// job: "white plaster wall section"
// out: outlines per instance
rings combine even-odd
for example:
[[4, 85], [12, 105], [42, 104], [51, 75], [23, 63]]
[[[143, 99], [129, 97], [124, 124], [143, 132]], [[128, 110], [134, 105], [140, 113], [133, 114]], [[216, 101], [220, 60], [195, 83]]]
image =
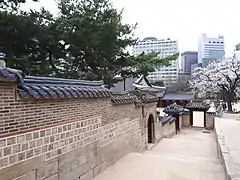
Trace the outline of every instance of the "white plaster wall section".
[[193, 126], [198, 127], [204, 127], [204, 112], [198, 111], [193, 111]]

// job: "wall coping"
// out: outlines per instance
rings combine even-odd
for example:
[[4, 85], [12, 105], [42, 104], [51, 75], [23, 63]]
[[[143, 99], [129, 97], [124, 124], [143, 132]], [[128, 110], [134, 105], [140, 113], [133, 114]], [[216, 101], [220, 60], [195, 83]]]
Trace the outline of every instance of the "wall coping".
[[227, 180], [239, 180], [240, 178], [240, 173], [236, 173], [240, 171], [239, 170], [236, 166], [233, 160], [233, 157], [231, 157], [231, 153], [226, 141], [226, 139], [223, 132], [222, 131], [221, 125], [219, 124], [219, 120], [221, 119], [219, 119], [215, 121], [215, 131], [218, 148], [221, 160], [222, 160], [225, 171], [227, 178]]

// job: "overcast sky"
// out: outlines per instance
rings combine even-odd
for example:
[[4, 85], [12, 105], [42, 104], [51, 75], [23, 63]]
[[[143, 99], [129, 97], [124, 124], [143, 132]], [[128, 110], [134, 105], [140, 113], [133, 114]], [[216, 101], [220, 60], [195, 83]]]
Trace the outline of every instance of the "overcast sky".
[[[169, 38], [177, 39], [179, 43], [179, 48], [180, 52], [191, 50], [197, 50], [198, 43], [198, 39], [201, 34], [205, 33], [209, 36], [216, 37], [221, 34], [225, 37], [226, 55], [229, 56], [232, 54], [235, 45], [240, 42], [240, 0], [141, 0], [112, 0], [116, 8], [120, 10], [124, 8], [123, 18], [124, 22], [131, 23], [139, 23], [135, 32], [136, 37], [141, 39], [148, 36], [153, 36], [159, 38]], [[34, 3], [30, 1], [23, 5], [22, 9], [26, 9], [32, 8], [37, 9], [41, 6], [43, 6], [49, 10], [56, 14], [57, 10], [56, 5], [54, 0], [42, 0], [38, 3]]]

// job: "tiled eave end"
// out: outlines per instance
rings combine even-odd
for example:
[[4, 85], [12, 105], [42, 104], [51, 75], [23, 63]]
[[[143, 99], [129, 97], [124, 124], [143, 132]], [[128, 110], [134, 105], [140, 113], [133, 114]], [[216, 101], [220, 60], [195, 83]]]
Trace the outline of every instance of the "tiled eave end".
[[19, 88], [18, 91], [20, 98], [21, 99], [65, 99], [84, 98], [107, 98], [111, 96], [111, 92], [106, 90], [100, 89], [96, 90], [98, 89], [73, 88], [55, 87], [47, 87], [49, 88], [43, 87], [38, 87], [38, 89], [28, 87], [27, 89], [25, 88]]
[[138, 98], [137, 100], [136, 96], [112, 96], [111, 101], [112, 103], [116, 105], [129, 104], [135, 104], [137, 106], [138, 103], [139, 105]]
[[171, 115], [176, 116], [177, 115], [181, 115], [184, 111], [183, 107], [176, 104], [172, 104], [164, 108], [163, 112], [164, 112]]
[[168, 123], [171, 123], [175, 121], [175, 118], [173, 116], [169, 115], [170, 116], [165, 116], [160, 119], [160, 120], [163, 126], [164, 125]]
[[8, 68], [4, 67], [0, 67], [0, 82], [10, 82], [14, 83], [12, 82], [16, 83], [21, 81], [22, 79], [22, 72], [18, 70]]
[[207, 111], [210, 107], [209, 105], [201, 102], [192, 102], [188, 103], [185, 107], [186, 109], [193, 110]]
[[98, 81], [87, 81], [77, 80], [65, 79], [55, 78], [33, 77], [26, 77], [23, 81], [23, 82], [18, 84], [18, 91], [20, 99], [55, 99], [88, 98], [106, 98], [111, 97], [111, 91], [102, 87], [101, 85], [103, 85]]
[[155, 97], [145, 97], [147, 98], [143, 98], [143, 102], [146, 103], [153, 103], [158, 102], [159, 98]]

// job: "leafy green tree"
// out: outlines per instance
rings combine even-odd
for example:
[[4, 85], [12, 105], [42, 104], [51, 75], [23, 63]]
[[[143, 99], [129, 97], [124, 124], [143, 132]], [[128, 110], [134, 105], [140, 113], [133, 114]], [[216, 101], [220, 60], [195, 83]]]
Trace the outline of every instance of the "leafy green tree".
[[[0, 11], [15, 11], [19, 9], [19, 5], [22, 3], [24, 3], [27, 1], [25, 0], [0, 0]], [[35, 1], [35, 2], [39, 0], [33, 0], [31, 1]]]
[[[151, 53], [147, 54], [143, 53], [136, 57], [131, 56], [125, 49], [137, 42], [133, 36], [133, 32], [137, 25], [122, 24], [122, 12], [118, 12], [108, 0], [58, 0], [59, 15], [55, 17], [48, 11], [42, 8], [39, 12], [35, 11], [13, 13], [8, 11], [0, 12], [0, 51], [7, 53], [7, 65], [13, 68], [22, 69], [26, 74], [44, 76], [51, 76], [71, 78], [96, 79], [103, 80], [109, 89], [114, 81], [114, 75], [121, 74], [125, 77], [132, 75], [148, 74], [157, 68], [168, 65], [170, 61], [176, 59], [177, 54], [163, 59], [158, 58], [158, 53]], [[1, 6], [12, 7], [16, 7], [21, 3], [26, 2], [22, 0], [12, 1], [7, 1]], [[133, 67], [136, 71], [129, 70], [129, 67]]]
[[126, 50], [127, 47], [131, 45], [136, 41], [133, 37], [133, 31], [136, 25], [122, 24], [122, 12], [118, 12], [108, 0], [83, 0], [79, 1], [71, 0], [60, 0], [58, 4], [60, 11], [59, 21], [61, 21], [66, 30], [64, 36], [65, 37], [64, 41], [70, 44], [69, 51], [71, 58], [67, 60], [66, 66], [64, 68], [70, 73], [69, 76], [76, 78], [80, 76], [79, 73], [84, 72], [92, 73], [96, 75], [97, 79], [102, 79], [106, 85], [110, 88], [111, 84], [111, 80], [115, 75], [119, 73], [119, 70], [129, 65], [129, 54]]
[[60, 58], [64, 58], [66, 54], [62, 52], [63, 46], [60, 42], [59, 32], [56, 27], [55, 19], [53, 17], [49, 12], [42, 8], [40, 12], [32, 11], [28, 13], [24, 12], [17, 14], [6, 12], [0, 12], [0, 50], [6, 53], [7, 57], [6, 60], [8, 68], [10, 67], [23, 70], [26, 74], [31, 75], [50, 76], [48, 75], [57, 76], [61, 76], [61, 74], [56, 74], [60, 71], [56, 71], [56, 66], [59, 66]]
[[161, 53], [157, 52], [152, 52], [148, 53], [142, 52], [142, 53], [138, 55], [132, 59], [132, 67], [136, 70], [135, 73], [135, 74], [139, 75], [143, 75], [147, 76], [150, 72], [154, 72], [155, 70], [165, 66], [169, 66], [171, 62], [172, 61], [177, 59], [179, 55], [179, 53], [178, 53], [171, 55], [168, 56], [164, 58], [160, 58], [159, 55]]
[[[25, 3], [27, 0], [2, 0], [0, 3], [0, 51], [5, 53], [6, 55], [7, 66], [14, 68], [23, 70], [26, 74], [39, 75], [47, 75], [51, 74], [51, 70], [46, 60], [46, 53], [43, 53], [42, 49], [38, 39], [46, 36], [49, 33], [43, 34], [43, 30], [47, 25], [43, 24], [46, 22], [46, 18], [51, 14], [43, 9], [39, 12], [40, 13], [32, 11], [30, 13], [19, 11], [19, 7], [21, 3]], [[43, 22], [42, 24], [38, 23], [40, 18]], [[32, 1], [38, 1], [34, 0]]]
[[[139, 77], [140, 75], [149, 76], [147, 75], [151, 72], [154, 72], [155, 70], [165, 66], [169, 66], [171, 62], [172, 61], [177, 59], [179, 55], [179, 53], [174, 54], [166, 57], [164, 58], [160, 58], [159, 55], [161, 53], [157, 52], [152, 52], [148, 53], [142, 52], [142, 53], [136, 56], [131, 56], [130, 59], [129, 64], [130, 62], [129, 67], [122, 69], [119, 74], [120, 74], [124, 82], [124, 91], [125, 89], [125, 84], [126, 78], [133, 77]], [[164, 85], [160, 83], [160, 82], [155, 85], [159, 85], [160, 84], [162, 86]]]

